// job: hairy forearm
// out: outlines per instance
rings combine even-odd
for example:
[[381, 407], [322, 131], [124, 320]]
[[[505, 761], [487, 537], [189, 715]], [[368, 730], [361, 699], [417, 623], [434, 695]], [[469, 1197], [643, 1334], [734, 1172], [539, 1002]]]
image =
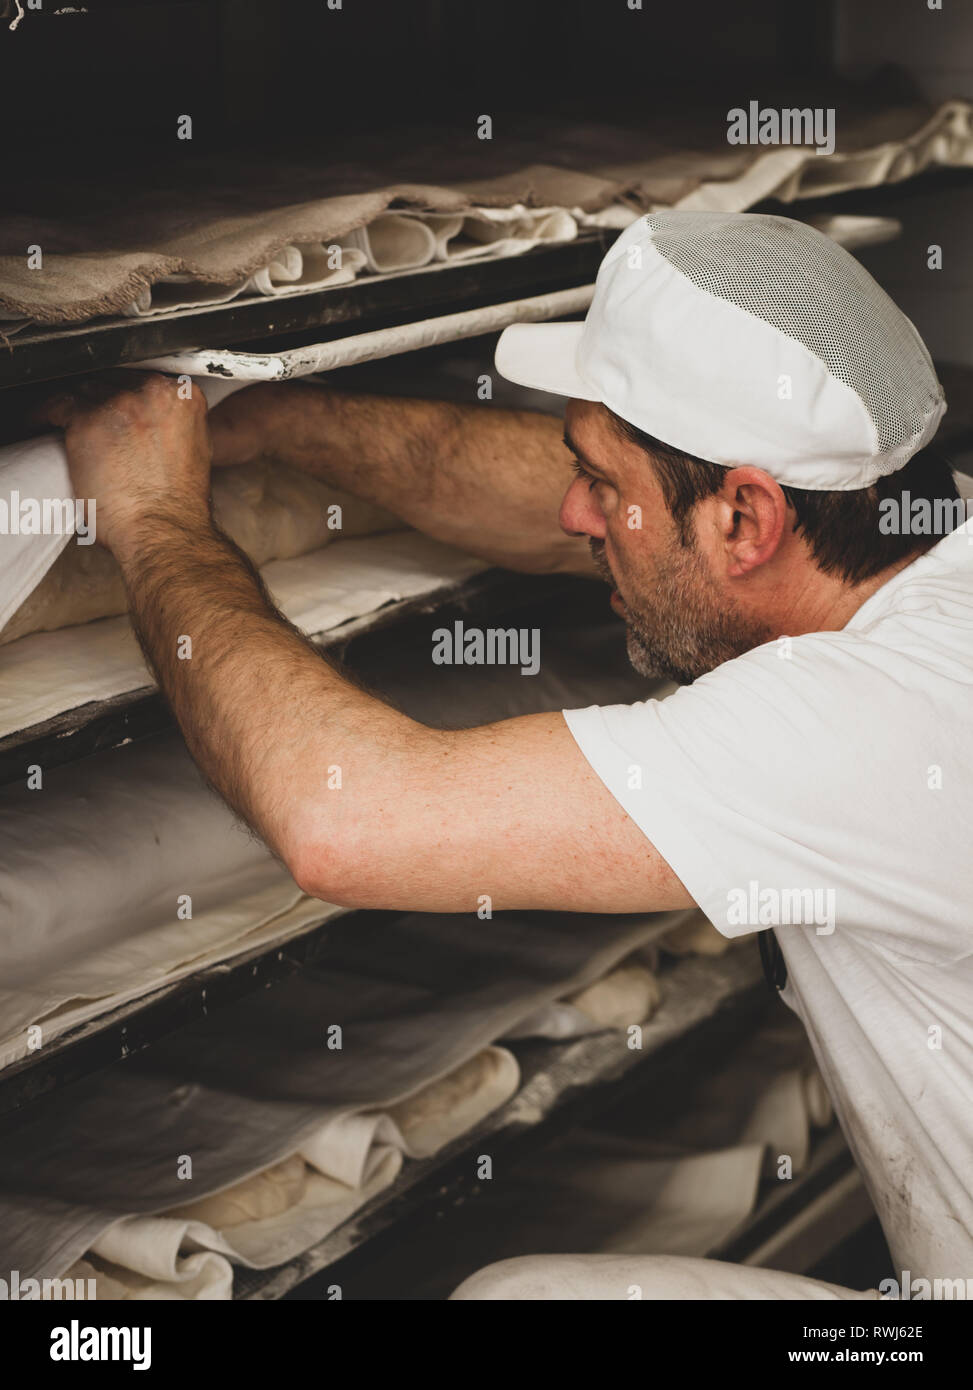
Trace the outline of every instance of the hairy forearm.
[[215, 426], [238, 432], [237, 448], [245, 447], [242, 435], [249, 431], [262, 451], [388, 509], [419, 530], [494, 563], [530, 572], [593, 573], [586, 544], [561, 532], [558, 522], [559, 503], [571, 479], [570, 455], [562, 443], [562, 422], [551, 416], [479, 405], [349, 394], [315, 384], [286, 383], [252, 387], [213, 412]]
[[[274, 608], [249, 560], [206, 516], [156, 517], [133, 528], [116, 552], [123, 569], [135, 628], [143, 649], [183, 731], [189, 750], [206, 778], [285, 863], [300, 883], [305, 876], [305, 847], [320, 843], [322, 821], [333, 850], [338, 883], [343, 840], [349, 831], [354, 810], [380, 767], [394, 784], [396, 756], [405, 756], [413, 736], [432, 733], [353, 686]], [[322, 865], [313, 866], [318, 881]]]

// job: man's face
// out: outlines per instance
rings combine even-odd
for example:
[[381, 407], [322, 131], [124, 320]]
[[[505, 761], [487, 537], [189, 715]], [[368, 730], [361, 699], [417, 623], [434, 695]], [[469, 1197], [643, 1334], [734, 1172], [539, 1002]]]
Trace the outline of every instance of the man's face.
[[567, 533], [587, 535], [597, 570], [614, 588], [611, 604], [627, 623], [628, 653], [634, 668], [642, 674], [663, 674], [683, 685], [772, 637], [769, 626], [743, 611], [720, 572], [721, 549], [715, 532], [698, 536], [697, 517], [691, 517], [689, 544], [680, 539], [653, 468], [641, 449], [620, 436], [606, 408], [592, 402], [570, 401], [566, 416], [566, 442], [575, 454], [579, 475], [563, 497], [559, 523]]

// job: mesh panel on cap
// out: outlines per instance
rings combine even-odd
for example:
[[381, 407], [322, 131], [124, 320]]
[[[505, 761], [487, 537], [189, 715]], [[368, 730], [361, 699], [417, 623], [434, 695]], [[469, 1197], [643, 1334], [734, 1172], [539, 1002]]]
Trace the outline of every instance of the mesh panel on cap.
[[644, 218], [657, 251], [697, 286], [753, 314], [804, 345], [860, 397], [875, 426], [883, 461], [882, 472], [892, 472], [901, 456], [910, 454], [942, 394], [919, 339], [906, 317], [854, 258], [817, 230], [784, 218], [753, 214], [745, 217], [686, 213], [651, 214]]

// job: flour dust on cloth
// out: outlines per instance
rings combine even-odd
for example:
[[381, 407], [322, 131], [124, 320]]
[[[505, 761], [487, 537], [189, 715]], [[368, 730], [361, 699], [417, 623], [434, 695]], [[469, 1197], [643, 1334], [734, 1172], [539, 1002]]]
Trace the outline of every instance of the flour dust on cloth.
[[[863, 604], [842, 630], [794, 637], [789, 661], [770, 643], [725, 663], [664, 701], [565, 711], [566, 722], [593, 769], [667, 861], [717, 929], [728, 938], [774, 928], [788, 969], [784, 1000], [801, 1018], [900, 1271], [928, 1279], [973, 1277], [973, 944], [969, 916], [973, 877], [968, 838], [973, 812], [973, 748], [969, 735], [973, 658], [973, 523], [967, 522], [893, 577]], [[627, 783], [632, 761], [654, 768], [650, 786], [634, 791]], [[742, 750], [768, 749], [757, 762]]]
[[[178, 1174], [180, 1155], [192, 1155], [192, 1203], [219, 1194], [299, 1153], [310, 1167], [346, 1185], [348, 1194], [314, 1195], [297, 1218], [280, 1211], [271, 1248], [267, 1231], [254, 1233], [254, 1247], [243, 1248], [242, 1222], [216, 1251], [232, 1261], [275, 1264], [320, 1239], [364, 1199], [385, 1145], [395, 1133], [371, 1115], [386, 1115], [401, 1136], [392, 1147], [419, 1157], [450, 1141], [453, 1123], [476, 1123], [487, 1097], [507, 1096], [517, 1084], [506, 1055], [478, 1063], [473, 1073], [456, 1074], [510, 1029], [550, 1001], [583, 990], [679, 919], [681, 912], [642, 916], [500, 913], [485, 934], [474, 915], [420, 914], [356, 921], [354, 930], [336, 931], [302, 972], [219, 1011], [117, 1067], [84, 1079], [65, 1093], [43, 1098], [15, 1119], [0, 1159], [0, 1226], [3, 1260], [27, 1277], [57, 1277], [89, 1251], [115, 1265], [119, 1245], [101, 1241], [124, 1218], [158, 1217], [191, 1201]], [[192, 1254], [197, 1231], [178, 1236], [165, 1227], [166, 1250]], [[328, 1029], [337, 1024], [343, 1032], [341, 1049], [327, 1047]], [[447, 1077], [440, 1104], [423, 1090]], [[617, 1031], [618, 1047], [627, 1047], [625, 1032]], [[178, 1222], [199, 1218], [182, 1210]], [[291, 1170], [285, 1191], [296, 1191]]]
[[[581, 225], [619, 225], [618, 216], [671, 207], [745, 210], [767, 196], [787, 201], [897, 181], [935, 165], [973, 165], [973, 122], [969, 103], [955, 100], [934, 108], [915, 98], [893, 105], [844, 88], [831, 99], [819, 90], [813, 104], [837, 109], [836, 148], [829, 155], [809, 146], [736, 146], [690, 111], [655, 120], [652, 130], [522, 120], [518, 134], [476, 151], [477, 178], [471, 179], [468, 141], [444, 139], [441, 132], [407, 132], [395, 150], [387, 137], [358, 136], [335, 165], [261, 167], [252, 161], [224, 162], [223, 183], [195, 189], [154, 187], [147, 196], [132, 188], [122, 206], [115, 199], [110, 217], [94, 215], [71, 229], [71, 253], [45, 253], [43, 271], [29, 270], [23, 256], [0, 256], [0, 317], [48, 323], [82, 322], [94, 316], [224, 301], [238, 293], [283, 293], [335, 283], [320, 268], [321, 249], [340, 243], [366, 254], [367, 268], [438, 266], [461, 256], [515, 254], [540, 240], [565, 240]], [[32, 236], [47, 247], [64, 243], [64, 227], [56, 218], [32, 219]], [[0, 233], [19, 246], [21, 228], [0, 218]]]
[[655, 970], [638, 954], [585, 988], [552, 1003], [525, 1018], [505, 1034], [506, 1039], [542, 1037], [554, 1040], [578, 1037], [608, 1028], [623, 1028], [648, 1022], [661, 1002], [662, 988]]

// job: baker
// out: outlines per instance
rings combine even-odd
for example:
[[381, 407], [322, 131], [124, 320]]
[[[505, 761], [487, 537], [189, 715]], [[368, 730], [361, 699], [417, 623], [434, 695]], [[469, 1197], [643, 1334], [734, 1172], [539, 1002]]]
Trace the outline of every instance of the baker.
[[[968, 522], [944, 536], [879, 525], [889, 497], [956, 501], [954, 475], [931, 444], [946, 405], [917, 330], [851, 256], [815, 230], [783, 217], [660, 212], [635, 220], [605, 256], [586, 322], [512, 326], [499, 339], [497, 369], [512, 380], [568, 397], [566, 428], [546, 415], [342, 394], [322, 385], [260, 386], [236, 395], [212, 413], [158, 376], [101, 404], [61, 399], [51, 417], [64, 428], [76, 495], [97, 500], [98, 537], [120, 561], [140, 642], [203, 773], [288, 867], [305, 892], [345, 906], [473, 913], [485, 893], [496, 908], [631, 912], [698, 905], [722, 934], [773, 931], [783, 957], [784, 998], [802, 1019], [903, 1279], [973, 1277], [973, 866], [968, 843], [973, 824], [973, 533]], [[611, 582], [634, 666], [681, 683], [669, 699], [521, 717], [465, 731], [430, 730], [355, 687], [277, 612], [249, 562], [214, 525], [208, 500], [211, 449], [219, 465], [268, 454], [382, 504], [422, 530], [493, 562], [522, 570], [594, 572]], [[669, 1256], [510, 1261], [473, 1276], [457, 1297], [739, 1297], [872, 1297], [797, 1277]], [[779, 924], [759, 903], [830, 902], [826, 932], [813, 911]]]

